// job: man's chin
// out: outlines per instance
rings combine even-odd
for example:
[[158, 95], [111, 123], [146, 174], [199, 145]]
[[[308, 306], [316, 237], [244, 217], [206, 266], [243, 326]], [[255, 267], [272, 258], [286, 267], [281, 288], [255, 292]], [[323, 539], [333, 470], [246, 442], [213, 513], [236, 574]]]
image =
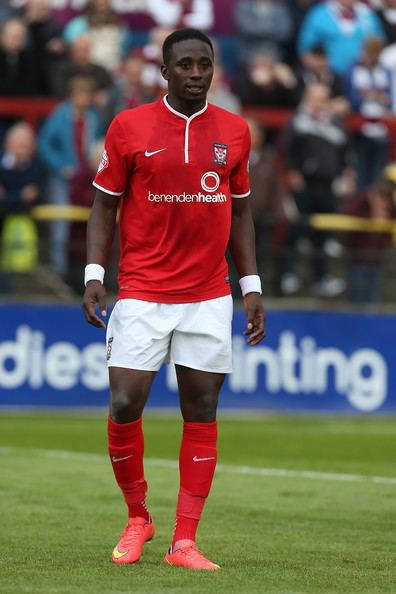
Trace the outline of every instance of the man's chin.
[[207, 95], [206, 91], [202, 91], [201, 93], [197, 94], [186, 93], [184, 98], [186, 102], [194, 104], [199, 103], [201, 103], [206, 100]]

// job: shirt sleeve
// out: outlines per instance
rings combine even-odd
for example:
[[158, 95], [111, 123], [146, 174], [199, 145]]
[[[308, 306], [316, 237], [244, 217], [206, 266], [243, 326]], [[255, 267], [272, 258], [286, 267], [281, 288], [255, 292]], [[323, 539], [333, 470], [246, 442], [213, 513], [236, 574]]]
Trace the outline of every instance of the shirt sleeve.
[[108, 130], [105, 141], [105, 145], [103, 155], [96, 175], [93, 184], [96, 188], [108, 194], [116, 196], [121, 196], [125, 191], [128, 179], [129, 163], [129, 156], [123, 130], [117, 118], [112, 121]]
[[250, 196], [249, 167], [249, 159], [251, 144], [250, 133], [247, 124], [242, 144], [242, 149], [240, 159], [237, 165], [233, 169], [230, 176], [230, 192], [232, 198], [244, 198]]

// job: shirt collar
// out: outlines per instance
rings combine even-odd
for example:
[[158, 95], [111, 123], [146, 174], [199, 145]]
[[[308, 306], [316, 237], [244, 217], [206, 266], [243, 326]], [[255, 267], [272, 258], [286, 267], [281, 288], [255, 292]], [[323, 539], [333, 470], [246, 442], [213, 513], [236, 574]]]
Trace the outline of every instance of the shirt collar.
[[167, 95], [163, 97], [163, 102], [165, 106], [170, 112], [179, 117], [187, 121], [190, 121], [204, 113], [207, 109], [208, 105], [208, 103], [206, 100], [204, 107], [190, 116], [186, 116], [186, 115], [172, 108], [167, 99]]

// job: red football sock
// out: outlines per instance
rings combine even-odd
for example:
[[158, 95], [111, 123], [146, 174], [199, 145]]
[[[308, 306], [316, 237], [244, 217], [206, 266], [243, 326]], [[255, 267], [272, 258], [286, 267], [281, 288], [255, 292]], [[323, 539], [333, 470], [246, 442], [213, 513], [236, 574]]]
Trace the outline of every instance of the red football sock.
[[217, 458], [216, 444], [217, 440], [217, 421], [208, 423], [199, 423], [185, 422], [184, 426], [179, 458], [180, 480], [180, 486], [176, 514], [176, 523], [172, 543], [172, 547], [180, 540], [195, 540], [198, 525], [206, 499], [210, 490], [216, 466]]
[[128, 507], [128, 511], [129, 517], [143, 517], [149, 521], [150, 515], [146, 507], [145, 500], [147, 489], [147, 484], [144, 478], [143, 460], [144, 446], [144, 440], [142, 428], [142, 419], [140, 418], [133, 422], [124, 424], [117, 424], [109, 416], [108, 423], [108, 441], [110, 458], [116, 480], [123, 494]]

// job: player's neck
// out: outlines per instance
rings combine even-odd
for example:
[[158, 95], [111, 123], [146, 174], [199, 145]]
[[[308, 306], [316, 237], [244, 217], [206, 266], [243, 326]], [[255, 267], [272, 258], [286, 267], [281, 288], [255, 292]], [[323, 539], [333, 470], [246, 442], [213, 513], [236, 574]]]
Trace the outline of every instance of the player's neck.
[[205, 108], [206, 102], [206, 97], [202, 100], [196, 102], [190, 101], [186, 101], [176, 97], [168, 94], [166, 98], [169, 105], [176, 111], [188, 117], [192, 116], [195, 113]]

